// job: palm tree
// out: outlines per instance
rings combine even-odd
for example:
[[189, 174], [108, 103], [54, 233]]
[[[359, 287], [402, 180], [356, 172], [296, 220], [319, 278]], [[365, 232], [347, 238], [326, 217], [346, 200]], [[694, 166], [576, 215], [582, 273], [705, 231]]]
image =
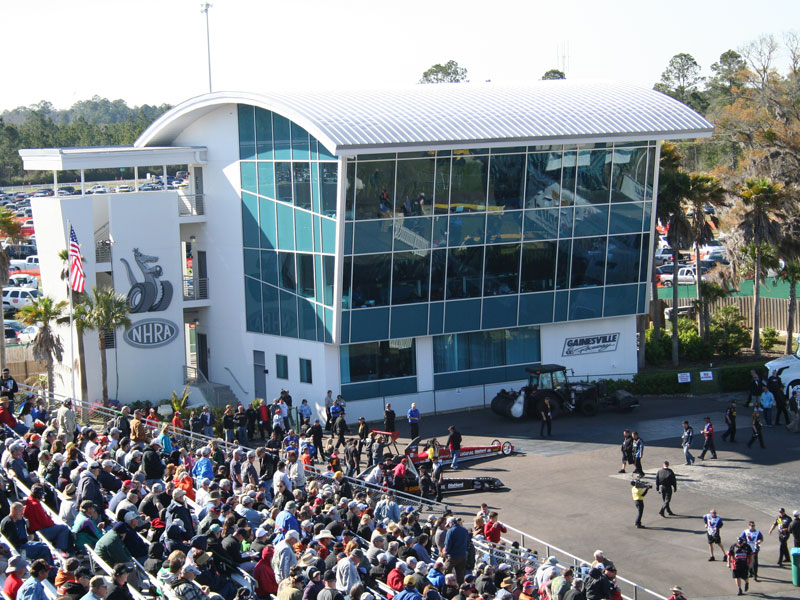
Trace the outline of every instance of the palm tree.
[[[5, 234], [8, 240], [15, 243], [20, 241], [21, 237], [21, 223], [17, 221], [15, 215], [8, 210], [4, 208], [0, 212], [0, 233]], [[3, 288], [8, 284], [9, 278], [9, 273], [10, 259], [4, 248], [0, 250], [0, 298], [2, 298]], [[5, 337], [4, 333], [0, 338], [0, 370], [6, 367], [6, 358]], [[5, 331], [4, 316], [5, 308], [0, 311], [0, 331]]]
[[95, 288], [92, 291], [91, 306], [88, 315], [88, 322], [91, 328], [97, 331], [101, 362], [102, 400], [104, 406], [108, 405], [107, 365], [106, 352], [106, 335], [110, 332], [115, 331], [121, 327], [127, 329], [132, 324], [128, 316], [128, 302], [126, 296], [117, 293], [111, 288]]
[[37, 325], [39, 329], [33, 341], [33, 356], [38, 360], [46, 362], [47, 367], [48, 391], [51, 397], [54, 390], [54, 365], [55, 361], [61, 362], [63, 358], [63, 346], [60, 338], [53, 329], [53, 325], [64, 317], [68, 305], [66, 301], [54, 301], [50, 296], [38, 296], [16, 313], [17, 318], [27, 326]]
[[[76, 331], [79, 370], [80, 374], [80, 385], [81, 399], [85, 402], [88, 398], [88, 383], [86, 375], [86, 368], [84, 336], [85, 330], [90, 329], [88, 321], [88, 313], [91, 308], [91, 302], [84, 293], [73, 291], [73, 311], [72, 316]], [[67, 285], [67, 295], [69, 295], [69, 281], [70, 277], [69, 258], [69, 252], [66, 248], [58, 252], [59, 259], [63, 262], [60, 278]], [[58, 324], [69, 324], [69, 315], [68, 315]]]
[[[690, 178], [690, 187], [687, 200], [691, 216], [689, 220], [692, 231], [694, 245], [697, 297], [698, 306], [703, 306], [702, 293], [702, 271], [700, 263], [700, 246], [714, 240], [714, 232], [720, 223], [714, 215], [706, 215], [705, 210], [706, 204], [716, 208], [726, 205], [726, 191], [717, 177], [701, 173], [691, 173]], [[703, 311], [698, 311], [698, 329], [701, 336], [708, 342], [709, 336], [709, 325]]]
[[786, 337], [785, 354], [792, 354], [794, 332], [793, 323], [796, 310], [797, 298], [797, 286], [800, 281], [800, 262], [796, 259], [786, 261], [784, 270], [780, 273], [780, 278], [789, 284], [789, 295], [788, 318], [786, 328]]
[[773, 182], [766, 177], [747, 179], [737, 194], [741, 199], [745, 210], [738, 226], [747, 242], [752, 242], [755, 248], [752, 350], [756, 356], [761, 356], [760, 335], [760, 295], [762, 244], [777, 244], [781, 237], [781, 228], [780, 221], [784, 221], [785, 196], [783, 186]]

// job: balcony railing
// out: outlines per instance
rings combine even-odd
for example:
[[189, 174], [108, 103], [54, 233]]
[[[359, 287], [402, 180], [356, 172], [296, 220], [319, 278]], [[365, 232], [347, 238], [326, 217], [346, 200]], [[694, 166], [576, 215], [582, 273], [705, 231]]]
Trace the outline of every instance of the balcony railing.
[[104, 263], [111, 262], [112, 245], [111, 240], [105, 239], [103, 240], [96, 240], [95, 245], [95, 263]]
[[178, 204], [179, 216], [201, 216], [205, 214], [204, 207], [204, 194], [186, 194], [178, 192]]
[[203, 300], [208, 299], [208, 278], [203, 278], [183, 277], [183, 298], [185, 301], [196, 300]]

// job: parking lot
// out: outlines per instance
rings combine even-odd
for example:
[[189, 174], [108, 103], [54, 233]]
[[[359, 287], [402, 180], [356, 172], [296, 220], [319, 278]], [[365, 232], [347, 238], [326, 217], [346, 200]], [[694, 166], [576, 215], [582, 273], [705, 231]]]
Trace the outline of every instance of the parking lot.
[[[800, 508], [797, 451], [800, 447], [800, 437], [780, 427], [765, 428], [766, 450], [747, 448], [750, 409], [740, 409], [737, 443], [730, 444], [717, 440], [719, 458], [685, 467], [679, 443], [682, 419], [688, 418], [698, 432], [706, 414], [723, 431], [722, 419], [728, 397], [646, 398], [634, 413], [605, 412], [594, 418], [570, 416], [554, 421], [552, 438], [540, 439], [538, 421], [512, 423], [486, 410], [423, 418], [421, 430], [424, 439], [436, 434], [444, 442], [447, 426], [454, 423], [464, 436], [464, 444], [490, 443], [493, 438], [511, 441], [522, 453], [505, 458], [465, 464], [458, 476], [492, 475], [501, 479], [508, 489], [500, 492], [450, 494], [444, 498], [453, 510], [471, 519], [483, 501], [500, 512], [501, 521], [587, 560], [595, 549], [602, 549], [618, 566], [620, 575], [668, 597], [671, 585], [681, 584], [688, 599], [731, 597], [737, 590], [723, 561], [709, 562], [702, 517], [713, 507], [726, 520], [721, 539], [727, 549], [752, 518], [764, 534], [759, 583], [751, 583], [751, 595], [767, 598], [800, 597], [791, 583], [790, 568], [777, 568], [778, 544], [776, 534], [766, 534], [780, 506], [790, 512]], [[663, 460], [670, 460], [679, 480], [672, 505], [677, 517], [659, 517], [660, 497], [653, 491], [645, 498], [644, 530], [634, 528], [635, 511], [629, 486], [630, 472], [619, 475], [621, 430], [625, 427], [639, 431], [645, 443], [643, 465], [651, 482]], [[698, 452], [702, 443], [698, 434], [694, 445]]]

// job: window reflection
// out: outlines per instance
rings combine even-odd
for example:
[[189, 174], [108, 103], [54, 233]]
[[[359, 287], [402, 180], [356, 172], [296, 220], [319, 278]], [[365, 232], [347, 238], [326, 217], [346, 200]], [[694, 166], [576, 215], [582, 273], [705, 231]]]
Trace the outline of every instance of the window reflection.
[[310, 210], [311, 208], [311, 190], [310, 183], [311, 179], [310, 168], [310, 164], [306, 162], [294, 162], [293, 167], [294, 201], [296, 206]]
[[431, 301], [444, 300], [447, 250], [436, 250], [432, 252], [431, 267], [430, 297]]
[[524, 237], [525, 241], [532, 240], [553, 239], [558, 237], [559, 221], [559, 209], [530, 210], [525, 210], [524, 231]]
[[435, 158], [428, 159], [406, 160], [399, 160], [397, 164], [397, 190], [394, 211], [395, 216], [414, 216], [429, 215], [433, 213], [434, 184], [435, 174]]
[[461, 155], [453, 158], [452, 167], [450, 205], [450, 212], [466, 212], [483, 211], [486, 207], [488, 156], [479, 156]]
[[336, 216], [337, 188], [338, 188], [338, 165], [335, 163], [320, 163], [321, 176], [321, 180], [320, 184], [322, 201], [321, 211], [323, 215], [334, 217]]
[[292, 170], [290, 162], [276, 162], [275, 167], [276, 175], [277, 199], [284, 202], [292, 203]]
[[485, 214], [476, 215], [462, 214], [458, 214], [450, 216], [448, 238], [450, 246], [464, 246], [482, 244], [484, 243], [485, 223]]
[[521, 271], [520, 291], [524, 293], [554, 290], [555, 283], [556, 249], [558, 243], [554, 241], [523, 244]]
[[608, 227], [608, 205], [603, 206], [580, 206], [575, 208], [575, 222], [573, 235], [576, 237], [606, 235]]
[[648, 152], [647, 148], [625, 148], [621, 149], [615, 148], [614, 151], [611, 201], [617, 202], [640, 201], [644, 199], [646, 191], [647, 164]]
[[450, 183], [451, 161], [449, 155], [446, 157], [436, 157], [435, 184], [434, 209], [435, 214], [447, 214], [449, 211], [449, 199]]
[[430, 252], [407, 252], [395, 253], [393, 259], [392, 292], [392, 304], [403, 304], [428, 301], [428, 291], [430, 267]]
[[561, 153], [549, 152], [528, 155], [527, 162], [526, 208], [536, 208], [558, 206], [561, 201]]
[[427, 217], [419, 217], [415, 218], [398, 218], [394, 220], [394, 250], [423, 250], [431, 247], [431, 231], [432, 219]]
[[612, 236], [608, 238], [607, 267], [605, 280], [607, 285], [613, 284], [634, 283], [638, 281], [641, 240], [639, 233], [634, 235]]
[[604, 150], [596, 150], [592, 151], [581, 151], [578, 155], [577, 189], [575, 199], [575, 204], [604, 204], [609, 202], [609, 193], [611, 173], [611, 153]]
[[294, 292], [296, 289], [295, 266], [295, 261], [294, 254], [289, 252], [279, 252], [278, 256], [280, 275], [280, 279], [281, 287]]
[[447, 271], [447, 299], [480, 297], [482, 288], [481, 283], [483, 264], [483, 246], [449, 249]]
[[346, 345], [340, 346], [340, 360], [342, 383], [354, 383], [366, 381], [412, 376], [416, 375], [415, 342], [413, 338], [397, 340]]
[[389, 290], [391, 270], [391, 254], [377, 254], [373, 255], [362, 255], [353, 257], [352, 266], [352, 308], [363, 308], [377, 306], [384, 306], [389, 304]]
[[520, 244], [493, 245], [486, 248], [486, 255], [484, 279], [484, 295], [489, 296], [512, 294], [518, 293], [519, 287], [519, 268]]
[[356, 189], [355, 219], [370, 219], [391, 217], [393, 212], [395, 174], [395, 161], [377, 161], [375, 162], [361, 162], [357, 164], [355, 185]]
[[573, 240], [571, 276], [571, 288], [603, 285], [605, 262], [606, 238], [585, 238]]
[[309, 254], [302, 254], [298, 253], [296, 256], [297, 270], [297, 290], [300, 295], [309, 298], [313, 298], [315, 294], [315, 288], [313, 255]]
[[522, 211], [503, 211], [495, 213], [488, 213], [487, 218], [487, 243], [498, 243], [519, 241], [521, 239]]
[[522, 200], [524, 184], [525, 160], [525, 154], [491, 156], [490, 169], [488, 205], [502, 207], [509, 209], [518, 209], [522, 207]]

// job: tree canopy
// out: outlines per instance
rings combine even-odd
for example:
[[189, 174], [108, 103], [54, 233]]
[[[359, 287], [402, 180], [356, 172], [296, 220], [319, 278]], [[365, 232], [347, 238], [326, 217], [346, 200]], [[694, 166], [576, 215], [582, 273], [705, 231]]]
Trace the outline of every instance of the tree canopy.
[[564, 72], [558, 69], [550, 69], [544, 73], [541, 79], [544, 80], [555, 80], [566, 79], [566, 76]]
[[423, 73], [419, 83], [427, 84], [434, 83], [452, 83], [468, 81], [468, 73], [466, 68], [460, 66], [456, 61], [452, 59], [443, 64], [435, 64], [425, 71]]

